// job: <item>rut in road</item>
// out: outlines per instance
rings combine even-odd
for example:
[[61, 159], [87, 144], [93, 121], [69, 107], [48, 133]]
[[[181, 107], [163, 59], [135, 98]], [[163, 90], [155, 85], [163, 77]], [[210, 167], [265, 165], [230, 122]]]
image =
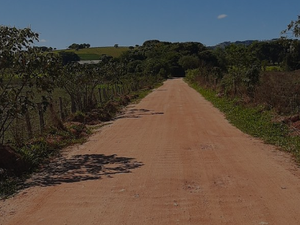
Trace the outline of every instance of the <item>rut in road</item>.
[[34, 176], [27, 183], [28, 187], [12, 198], [0, 202], [0, 225], [22, 224], [27, 225], [37, 224], [42, 225], [64, 224], [73, 225], [107, 224], [111, 225], [130, 224], [231, 224], [256, 225], [269, 224], [300, 224], [300, 181], [299, 170], [286, 154], [278, 152], [275, 148], [245, 134], [229, 124], [221, 113], [181, 79], [171, 79], [143, 99], [139, 104], [128, 106], [125, 113], [121, 115], [112, 123], [102, 128], [85, 144], [68, 148], [63, 157], [51, 163], [43, 172]]

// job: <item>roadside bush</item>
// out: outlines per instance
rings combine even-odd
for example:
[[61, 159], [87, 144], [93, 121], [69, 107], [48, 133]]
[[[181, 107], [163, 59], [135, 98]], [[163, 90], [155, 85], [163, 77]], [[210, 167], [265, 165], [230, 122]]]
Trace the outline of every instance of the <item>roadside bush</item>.
[[260, 84], [257, 89], [255, 93], [255, 97], [254, 101], [258, 104], [262, 104], [268, 109], [274, 109], [277, 113], [285, 115], [289, 115], [299, 113], [300, 111], [300, 71], [293, 72], [266, 72], [261, 76]]
[[[27, 144], [18, 150], [18, 152], [22, 155], [24, 160], [29, 164], [29, 170], [34, 170], [41, 162], [47, 158], [52, 154], [55, 152], [55, 148], [48, 143], [45, 138], [39, 138]], [[28, 172], [28, 171], [24, 171], [24, 172]]]
[[198, 69], [190, 69], [192, 70], [187, 70], [186, 74], [185, 79], [189, 81], [194, 82], [197, 76], [199, 76], [200, 72], [200, 70]]

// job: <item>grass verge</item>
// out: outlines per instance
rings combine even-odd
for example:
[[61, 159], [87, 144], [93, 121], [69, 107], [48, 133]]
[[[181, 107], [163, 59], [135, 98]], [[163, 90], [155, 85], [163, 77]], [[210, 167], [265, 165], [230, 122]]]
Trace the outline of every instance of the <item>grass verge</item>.
[[282, 150], [289, 152], [294, 156], [297, 163], [300, 163], [300, 137], [290, 135], [290, 131], [287, 125], [280, 122], [274, 122], [274, 113], [271, 111], [266, 111], [262, 109], [262, 107], [257, 106], [255, 107], [251, 106], [247, 106], [239, 104], [237, 99], [232, 100], [224, 97], [218, 97], [216, 92], [203, 88], [198, 84], [187, 81], [188, 84], [197, 91], [205, 98], [209, 101], [217, 108], [224, 113], [228, 121], [242, 131], [252, 136], [257, 137], [261, 139], [266, 143], [275, 145]]

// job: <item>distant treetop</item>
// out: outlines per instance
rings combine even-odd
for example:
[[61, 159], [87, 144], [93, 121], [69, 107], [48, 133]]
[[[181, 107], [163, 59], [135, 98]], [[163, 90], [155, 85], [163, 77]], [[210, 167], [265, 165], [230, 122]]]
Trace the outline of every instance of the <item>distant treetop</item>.
[[84, 44], [78, 44], [74, 43], [67, 48], [69, 49], [73, 49], [77, 50], [86, 48], [90, 48], [90, 44], [82, 43]]

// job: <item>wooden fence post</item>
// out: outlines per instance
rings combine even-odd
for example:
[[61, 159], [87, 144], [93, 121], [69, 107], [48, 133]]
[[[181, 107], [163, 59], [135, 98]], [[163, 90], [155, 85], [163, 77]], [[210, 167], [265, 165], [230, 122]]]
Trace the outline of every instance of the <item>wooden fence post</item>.
[[63, 102], [62, 97], [59, 97], [59, 106], [61, 118], [64, 122], [65, 118], [65, 117], [63, 109]]
[[107, 86], [104, 90], [105, 92], [104, 91], [105, 95], [105, 101], [109, 100], [108, 99], [108, 94], [109, 96], [108, 90], [109, 90]]
[[71, 112], [74, 113], [77, 111], [76, 104], [73, 96], [71, 96]]
[[49, 104], [49, 108], [51, 115], [52, 122], [55, 127], [62, 130], [65, 130], [65, 128], [62, 122], [57, 115], [57, 114], [54, 109], [53, 103], [52, 100]]
[[43, 133], [45, 126], [44, 117], [44, 113], [42, 108], [42, 104], [41, 103], [37, 103], [38, 110], [39, 114], [40, 128], [41, 135]]
[[33, 138], [33, 135], [31, 122], [29, 112], [27, 111], [25, 115], [26, 125], [28, 134], [28, 138], [31, 139]]

